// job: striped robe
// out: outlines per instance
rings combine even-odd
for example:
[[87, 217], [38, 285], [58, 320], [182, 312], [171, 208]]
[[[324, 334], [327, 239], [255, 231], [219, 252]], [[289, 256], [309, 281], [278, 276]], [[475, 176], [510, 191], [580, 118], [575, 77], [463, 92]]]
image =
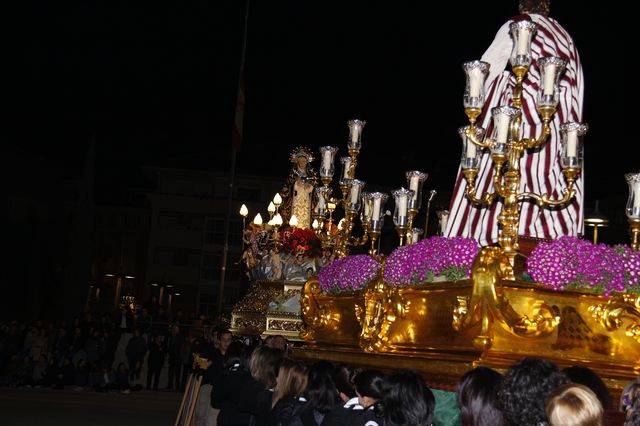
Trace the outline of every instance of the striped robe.
[[[566, 70], [560, 81], [560, 99], [557, 111], [551, 123], [551, 134], [545, 145], [541, 149], [525, 151], [520, 161], [521, 182], [519, 191], [551, 194], [551, 199], [562, 198], [562, 189], [566, 187], [560, 161], [561, 150], [559, 126], [568, 121], [581, 122], [583, 94], [583, 75], [578, 53], [569, 34], [553, 19], [531, 14], [531, 18], [537, 25], [537, 31], [532, 41], [532, 63], [523, 83], [522, 122], [522, 138], [537, 137], [541, 130], [541, 120], [536, 109], [536, 99], [540, 76], [536, 59], [547, 56], [558, 56], [567, 60]], [[551, 239], [567, 235], [574, 236], [583, 234], [583, 175], [576, 180], [576, 195], [574, 200], [559, 208], [539, 208], [534, 202], [526, 201], [520, 203], [521, 210], [518, 234], [529, 237]], [[450, 212], [444, 235], [470, 237], [479, 241], [481, 245], [489, 245], [498, 242], [498, 217], [502, 209], [502, 202], [497, 198], [490, 207], [472, 205], [464, 195], [466, 184], [461, 168], [458, 173], [450, 206]], [[490, 74], [486, 82], [487, 94], [482, 116], [478, 117], [478, 122], [491, 136], [493, 127], [490, 111], [495, 106], [510, 105], [516, 78], [510, 70], [505, 70], [512, 44], [509, 32], [509, 21], [503, 26], [482, 59], [491, 63]], [[494, 190], [492, 181], [493, 165], [489, 151], [484, 149], [480, 162], [476, 184], [478, 195]]]

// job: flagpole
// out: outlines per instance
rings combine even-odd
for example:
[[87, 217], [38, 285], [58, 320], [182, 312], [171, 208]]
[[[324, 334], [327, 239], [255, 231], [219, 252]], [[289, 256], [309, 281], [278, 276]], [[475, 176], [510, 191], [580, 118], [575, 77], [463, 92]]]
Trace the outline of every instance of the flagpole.
[[[217, 312], [219, 316], [222, 314], [224, 289], [225, 284], [226, 272], [228, 262], [229, 240], [231, 215], [232, 213], [233, 193], [236, 169], [236, 160], [238, 148], [238, 143], [232, 143], [231, 150], [227, 206], [225, 224], [224, 245], [221, 266], [220, 282], [218, 298], [218, 307]], [[236, 115], [238, 113], [237, 108], [239, 103], [245, 101], [242, 99], [241, 86], [243, 83], [243, 78], [246, 54], [248, 21], [250, 0], [246, 0], [242, 46], [240, 67], [238, 77], [238, 92], [236, 100]], [[242, 128], [239, 128], [240, 135], [242, 135]], [[237, 117], [234, 115], [234, 124]], [[239, 123], [241, 127], [243, 122]]]

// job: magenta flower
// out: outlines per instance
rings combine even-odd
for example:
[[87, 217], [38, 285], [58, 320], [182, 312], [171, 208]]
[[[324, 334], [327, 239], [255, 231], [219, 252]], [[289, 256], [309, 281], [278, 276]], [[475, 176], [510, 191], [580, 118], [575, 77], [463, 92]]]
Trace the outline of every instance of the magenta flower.
[[453, 281], [469, 277], [472, 264], [480, 248], [474, 239], [457, 237], [452, 238], [442, 237], [432, 237], [411, 245], [399, 247], [391, 253], [387, 259], [383, 276], [386, 283], [395, 286], [404, 286], [413, 285], [423, 282], [430, 282], [437, 276], [443, 275], [448, 280]]
[[379, 272], [381, 265], [369, 255], [362, 254], [358, 255], [349, 256], [332, 261], [319, 272], [318, 279], [320, 290], [324, 293], [328, 293], [332, 294], [351, 291], [359, 290], [365, 287]]
[[555, 290], [578, 289], [590, 289], [608, 296], [614, 292], [637, 292], [640, 288], [640, 255], [631, 251], [629, 247], [621, 246], [610, 247], [604, 244], [595, 245], [588, 241], [573, 237], [562, 237], [557, 240], [549, 243], [540, 243], [532, 252], [527, 261], [527, 272], [533, 280], [551, 288]]

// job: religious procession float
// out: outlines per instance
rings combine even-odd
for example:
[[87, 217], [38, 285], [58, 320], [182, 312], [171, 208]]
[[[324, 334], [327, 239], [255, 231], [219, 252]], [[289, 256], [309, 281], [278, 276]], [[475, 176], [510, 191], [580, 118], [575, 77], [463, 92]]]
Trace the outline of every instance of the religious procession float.
[[[407, 186], [387, 193], [362, 191], [366, 183], [355, 177], [365, 121], [349, 120], [348, 156], [340, 158], [339, 193], [333, 189], [337, 147], [321, 146], [319, 177], [311, 166], [314, 156], [307, 148], [295, 148], [291, 155], [292, 169], [284, 188], [269, 207], [269, 221], [264, 224], [259, 214], [245, 230], [245, 263], [253, 284], [248, 294], [233, 310], [233, 332], [264, 335], [281, 334], [300, 343], [295, 356], [309, 360], [323, 359], [379, 368], [411, 368], [425, 373], [433, 382], [454, 384], [465, 371], [480, 365], [502, 370], [524, 356], [545, 357], [561, 366], [584, 365], [594, 369], [614, 392], [640, 374], [640, 172], [624, 175], [630, 189], [626, 208], [632, 243], [612, 246], [583, 240], [582, 139], [587, 130], [573, 96], [579, 70], [566, 52], [554, 52], [548, 45], [543, 58], [534, 21], [524, 20], [510, 24], [511, 70], [487, 82], [491, 64], [481, 60], [465, 63], [466, 84], [463, 102], [469, 124], [461, 128], [462, 156], [448, 223], [442, 223], [441, 235], [423, 239], [414, 222], [421, 207], [426, 173], [415, 171], [406, 172]], [[392, 220], [401, 244], [386, 257], [378, 252], [384, 221]], [[394, 198], [393, 214], [386, 210], [388, 198]]]

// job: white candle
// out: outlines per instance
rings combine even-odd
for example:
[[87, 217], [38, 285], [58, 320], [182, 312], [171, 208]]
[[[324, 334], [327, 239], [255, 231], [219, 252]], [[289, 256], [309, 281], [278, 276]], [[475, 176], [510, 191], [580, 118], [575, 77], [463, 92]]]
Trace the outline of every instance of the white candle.
[[444, 232], [445, 229], [447, 224], [448, 218], [448, 214], [442, 213], [440, 219], [440, 224], [441, 232]]
[[633, 206], [633, 210], [640, 209], [640, 181], [636, 181], [633, 185], [633, 191], [634, 197]]
[[497, 128], [496, 142], [501, 143], [505, 143], [507, 142], [510, 120], [510, 116], [506, 114], [500, 114], [494, 117], [494, 121], [496, 121], [495, 125]]
[[357, 185], [353, 185], [351, 186], [350, 195], [350, 201], [349, 199], [350, 204], [355, 204], [358, 202], [359, 192], [360, 187]]
[[343, 157], [343, 179], [348, 179], [349, 177], [349, 170], [351, 163], [351, 157]]
[[480, 97], [481, 88], [483, 81], [483, 74], [481, 69], [479, 66], [471, 69], [469, 73], [469, 97]]
[[372, 219], [375, 220], [379, 220], [380, 216], [381, 203], [381, 199], [377, 197], [373, 199], [372, 215]]
[[399, 218], [406, 217], [407, 215], [407, 200], [408, 202], [407, 196], [403, 194], [399, 196], [398, 201], [398, 216]]
[[409, 189], [410, 189], [414, 191], [414, 198], [417, 197], [417, 193], [419, 184], [419, 176], [413, 176], [410, 178], [410, 182]]
[[578, 138], [578, 129], [572, 129], [574, 130], [569, 130], [568, 129], [566, 139], [567, 137], [567, 157], [576, 157], [577, 146]]
[[371, 216], [371, 201], [363, 200], [363, 207], [364, 211], [363, 214], [365, 218], [368, 217], [370, 218]]
[[477, 149], [475, 144], [471, 142], [467, 137], [466, 140], [466, 157], [469, 158], [474, 158], [476, 157]]
[[552, 63], [548, 63], [545, 68], [545, 72], [543, 84], [543, 95], [554, 95], [554, 87], [556, 71], [556, 65]]
[[519, 29], [518, 32], [517, 55], [526, 55], [529, 51], [530, 43], [531, 31], [524, 29]]
[[351, 134], [351, 142], [358, 142], [360, 130], [360, 125], [358, 124], [354, 124], [351, 129], [352, 129]]
[[329, 170], [331, 166], [331, 151], [329, 150], [325, 150], [323, 153], [322, 164], [322, 168], [326, 170]]

